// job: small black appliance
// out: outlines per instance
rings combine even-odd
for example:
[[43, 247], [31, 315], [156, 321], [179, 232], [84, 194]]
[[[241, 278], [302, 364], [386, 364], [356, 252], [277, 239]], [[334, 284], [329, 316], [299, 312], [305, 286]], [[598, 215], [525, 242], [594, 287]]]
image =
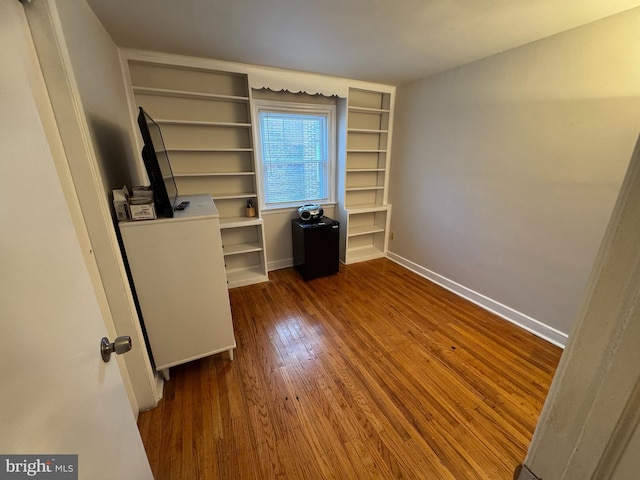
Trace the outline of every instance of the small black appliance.
[[331, 275], [339, 272], [339, 222], [328, 217], [321, 217], [314, 221], [305, 221], [301, 219], [295, 219], [291, 220], [294, 265], [305, 280]]

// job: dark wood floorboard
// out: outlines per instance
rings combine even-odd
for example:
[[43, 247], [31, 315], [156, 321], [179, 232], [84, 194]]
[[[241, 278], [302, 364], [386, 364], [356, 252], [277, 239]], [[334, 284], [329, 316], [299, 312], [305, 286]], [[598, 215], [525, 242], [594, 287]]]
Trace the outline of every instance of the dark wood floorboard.
[[158, 408], [141, 414], [138, 423], [155, 477], [159, 480], [261, 479], [511, 479], [515, 466], [523, 460], [562, 350], [456, 296], [388, 260], [382, 259], [343, 267], [338, 275], [304, 282], [293, 268], [270, 272], [270, 282], [231, 290], [230, 294], [237, 344], [233, 362], [226, 353], [173, 368]]

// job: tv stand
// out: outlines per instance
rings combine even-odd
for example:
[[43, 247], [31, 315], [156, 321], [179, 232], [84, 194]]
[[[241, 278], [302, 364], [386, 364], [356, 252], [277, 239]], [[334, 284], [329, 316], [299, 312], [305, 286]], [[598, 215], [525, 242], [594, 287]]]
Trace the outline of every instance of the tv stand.
[[218, 211], [210, 195], [178, 196], [178, 202], [190, 202], [188, 209], [174, 212], [174, 217], [143, 221], [122, 221], [119, 225], [138, 300], [142, 311], [142, 320], [146, 329], [156, 369], [168, 380], [170, 367], [218, 353], [227, 351], [232, 360], [235, 343], [222, 248]]

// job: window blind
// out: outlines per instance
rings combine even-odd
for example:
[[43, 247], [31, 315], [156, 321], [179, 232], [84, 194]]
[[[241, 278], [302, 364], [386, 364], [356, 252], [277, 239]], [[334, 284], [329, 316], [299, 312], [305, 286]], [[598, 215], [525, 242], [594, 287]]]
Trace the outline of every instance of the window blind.
[[259, 116], [263, 174], [264, 178], [265, 202], [271, 204], [325, 200], [329, 197], [328, 174], [329, 154], [328, 122], [327, 115], [319, 114], [260, 111]]

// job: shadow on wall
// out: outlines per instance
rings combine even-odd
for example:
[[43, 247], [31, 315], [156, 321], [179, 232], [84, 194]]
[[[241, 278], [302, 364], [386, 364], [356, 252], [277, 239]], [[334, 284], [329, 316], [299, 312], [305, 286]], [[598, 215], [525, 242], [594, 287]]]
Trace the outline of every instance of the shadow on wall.
[[110, 193], [112, 189], [120, 188], [125, 184], [130, 187], [133, 183], [131, 174], [133, 167], [128, 160], [136, 157], [131, 154], [131, 144], [128, 132], [120, 126], [94, 115], [88, 115], [87, 119], [92, 136], [99, 169], [102, 179], [103, 186], [110, 199]]
[[113, 227], [123, 258], [123, 262], [131, 290], [137, 314], [141, 324], [142, 333], [150, 361], [155, 371], [155, 366], [146, 329], [144, 323], [140, 306], [135, 290], [122, 239], [113, 208], [111, 193], [113, 189], [121, 188], [123, 185], [132, 186], [132, 179], [131, 172], [134, 167], [129, 164], [129, 158], [136, 158], [131, 153], [131, 149], [128, 132], [116, 124], [94, 115], [88, 115], [87, 119], [92, 136], [95, 151], [103, 185], [104, 193], [107, 197], [112, 217], [114, 222]]

